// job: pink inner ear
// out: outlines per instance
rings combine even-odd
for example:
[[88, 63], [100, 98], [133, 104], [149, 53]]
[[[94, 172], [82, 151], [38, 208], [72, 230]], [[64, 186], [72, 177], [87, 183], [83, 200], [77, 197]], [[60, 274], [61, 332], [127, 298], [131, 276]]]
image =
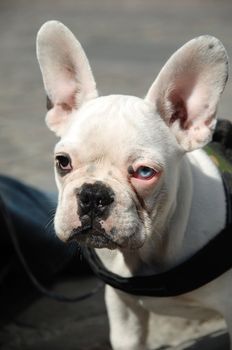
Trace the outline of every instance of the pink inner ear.
[[78, 90], [77, 88], [77, 84], [73, 81], [65, 82], [67, 81], [62, 81], [62, 83], [58, 83], [55, 87], [53, 94], [54, 98], [54, 101], [53, 99], [55, 105], [58, 105], [64, 108], [64, 110], [71, 110], [75, 108], [76, 108], [76, 95]]
[[62, 99], [62, 102], [57, 102], [56, 105], [62, 107], [60, 108], [66, 112], [70, 112], [77, 107], [76, 105], [76, 101], [75, 96], [76, 92], [75, 90], [71, 92], [73, 93], [69, 95], [67, 91], [67, 96], [64, 95]]
[[171, 115], [169, 121], [170, 124], [172, 124], [176, 121], [179, 120], [181, 128], [186, 129], [187, 113], [186, 107], [184, 101], [180, 95], [178, 95], [176, 91], [175, 91], [170, 94], [169, 98], [171, 102], [172, 106], [172, 110]]
[[61, 136], [68, 124], [69, 118], [73, 110], [77, 108], [77, 103], [78, 83], [72, 78], [71, 80], [68, 76], [70, 73], [65, 70], [60, 72], [56, 77], [57, 79], [52, 83], [53, 85], [51, 90], [52, 92], [51, 101], [52, 99], [52, 108], [48, 111], [46, 119], [47, 124], [49, 128], [53, 131], [55, 131], [58, 136]]
[[202, 36], [188, 42], [171, 57], [163, 68], [155, 81], [150, 88], [146, 96], [147, 101], [155, 103], [156, 108], [160, 115], [168, 126], [182, 148], [186, 151], [191, 151], [201, 147], [206, 144], [210, 140], [215, 124], [215, 118], [218, 102], [225, 85], [227, 77], [228, 65], [227, 55], [225, 50], [221, 43], [215, 38], [208, 36]]
[[54, 105], [58, 105], [62, 107], [65, 111], [71, 111], [71, 110], [76, 108], [76, 97], [78, 90], [78, 84], [72, 79], [68, 80], [64, 78], [64, 75], [61, 80], [58, 76], [54, 84], [52, 91], [52, 101]]
[[202, 124], [208, 125], [215, 115], [217, 100], [212, 92], [210, 97], [208, 92], [207, 85], [200, 82], [195, 81], [195, 84], [191, 90], [188, 86], [184, 88], [184, 93], [182, 93], [180, 89], [176, 88], [176, 89], [170, 92], [168, 99], [171, 103], [171, 112], [170, 116], [169, 123], [172, 124], [178, 120], [180, 126], [183, 130], [187, 130], [191, 128], [195, 124], [199, 124], [199, 120], [202, 120]]

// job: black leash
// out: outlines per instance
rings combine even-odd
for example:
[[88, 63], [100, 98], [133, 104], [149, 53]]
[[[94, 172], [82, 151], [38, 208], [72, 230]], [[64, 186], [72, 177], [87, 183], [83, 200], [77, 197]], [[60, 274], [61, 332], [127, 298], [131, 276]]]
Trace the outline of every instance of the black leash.
[[89, 298], [93, 296], [102, 289], [105, 283], [98, 283], [95, 288], [84, 294], [78, 296], [72, 297], [68, 297], [61, 294], [56, 293], [45, 288], [38, 280], [34, 275], [31, 270], [29, 266], [22, 253], [18, 240], [15, 229], [12, 222], [10, 213], [7, 208], [1, 195], [0, 196], [0, 210], [3, 218], [5, 222], [6, 228], [9, 233], [12, 243], [18, 258], [29, 279], [35, 288], [42, 294], [47, 297], [60, 302], [65, 302], [70, 303], [79, 302]]

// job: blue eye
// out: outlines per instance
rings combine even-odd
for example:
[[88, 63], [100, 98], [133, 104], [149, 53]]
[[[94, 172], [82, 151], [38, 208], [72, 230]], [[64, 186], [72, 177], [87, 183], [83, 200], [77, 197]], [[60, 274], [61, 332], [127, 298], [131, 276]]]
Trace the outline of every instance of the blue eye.
[[134, 172], [133, 176], [136, 178], [144, 180], [148, 180], [152, 178], [156, 175], [157, 172], [152, 168], [145, 166], [141, 166]]

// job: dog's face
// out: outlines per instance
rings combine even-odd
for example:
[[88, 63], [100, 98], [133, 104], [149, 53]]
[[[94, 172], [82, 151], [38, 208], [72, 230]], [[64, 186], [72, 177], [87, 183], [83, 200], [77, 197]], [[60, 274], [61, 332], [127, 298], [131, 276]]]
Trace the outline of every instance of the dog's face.
[[56, 168], [56, 178], [60, 193], [60, 198], [55, 221], [56, 232], [64, 241], [75, 235], [76, 239], [98, 247], [121, 248], [137, 248], [141, 246], [150, 230], [151, 218], [166, 195], [164, 172], [164, 165], [172, 163], [172, 158], [176, 159], [176, 149], [171, 141], [168, 128], [161, 122], [159, 117], [154, 118], [153, 106], [139, 98], [122, 96], [110, 96], [97, 98], [86, 103], [76, 114], [73, 121], [65, 134], [55, 148]]
[[122, 249], [138, 249], [142, 246], [162, 217], [167, 214], [175, 203], [176, 192], [178, 188], [179, 170], [178, 164], [185, 152], [201, 147], [209, 141], [215, 125], [215, 116], [218, 100], [227, 79], [227, 58], [224, 48], [217, 39], [206, 36], [192, 40], [175, 53], [167, 63], [149, 90], [145, 99], [120, 95], [98, 97], [94, 79], [82, 47], [69, 30], [60, 23], [52, 21], [45, 24], [38, 34], [37, 51], [48, 99], [47, 125], [61, 138], [55, 148], [55, 165], [56, 179], [59, 190], [59, 201], [55, 219], [56, 234], [64, 241], [75, 239], [97, 248]]

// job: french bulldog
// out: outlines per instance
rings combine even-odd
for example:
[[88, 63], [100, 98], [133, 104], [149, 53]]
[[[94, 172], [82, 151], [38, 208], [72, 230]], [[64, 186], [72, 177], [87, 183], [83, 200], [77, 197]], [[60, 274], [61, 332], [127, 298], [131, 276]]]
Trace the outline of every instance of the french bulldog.
[[[216, 114], [218, 102], [227, 80], [228, 72], [228, 59], [225, 49], [219, 40], [211, 36], [200, 36], [188, 42], [173, 54], [152, 84], [144, 98], [122, 95], [99, 96], [91, 69], [83, 48], [69, 29], [58, 21], [49, 21], [42, 26], [37, 36], [37, 53], [48, 101], [47, 125], [60, 139], [55, 148], [55, 177], [59, 192], [59, 199], [54, 223], [56, 234], [64, 243], [74, 239], [82, 245], [93, 247], [104, 265], [110, 271], [123, 277], [163, 272], [186, 260], [204, 246], [226, 226], [226, 201], [222, 180], [217, 168], [202, 148], [210, 141], [216, 124]], [[114, 350], [147, 350], [148, 319], [151, 312], [186, 317], [195, 317], [210, 310], [224, 316], [230, 333], [232, 335], [232, 274], [230, 270], [211, 282], [189, 293], [175, 297], [161, 298], [133, 296], [106, 285], [105, 296], [110, 326], [110, 340]], [[220, 259], [222, 251], [214, 259]]]

